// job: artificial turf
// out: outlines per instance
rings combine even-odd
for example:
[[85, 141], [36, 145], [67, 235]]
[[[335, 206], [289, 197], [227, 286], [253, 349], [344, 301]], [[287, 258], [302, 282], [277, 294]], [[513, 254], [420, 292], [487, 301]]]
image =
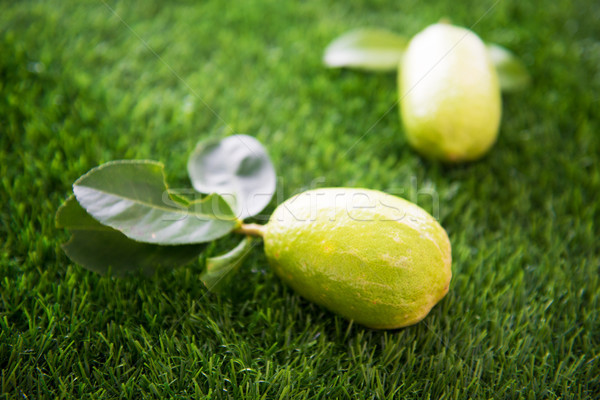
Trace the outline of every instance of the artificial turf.
[[[234, 2], [53, 1], [0, 2], [0, 399], [89, 398], [410, 398], [600, 398], [600, 253], [597, 242], [600, 220], [600, 71], [600, 7], [592, 1], [433, 1], [281, 2], [273, 0]], [[395, 331], [375, 331], [352, 324], [298, 297], [275, 277], [258, 246], [225, 295], [208, 294], [199, 279], [203, 261], [171, 271], [121, 279], [97, 275], [71, 263], [59, 247], [69, 234], [54, 227], [54, 211], [69, 195], [73, 181], [94, 166], [114, 159], [153, 159], [165, 162], [171, 187], [189, 187], [185, 167], [188, 154], [200, 138], [232, 133], [249, 133], [266, 144], [278, 172], [279, 190], [260, 222], [286, 197], [313, 186], [348, 186], [387, 190], [414, 200], [435, 215], [448, 232], [453, 246], [453, 276], [450, 291], [421, 324]], [[455, 166], [424, 160], [408, 147], [394, 104], [397, 98], [395, 75], [324, 69], [321, 58], [324, 47], [335, 37], [355, 27], [376, 26], [411, 35], [443, 17], [477, 32], [483, 39], [509, 48], [523, 59], [533, 77], [529, 90], [503, 96], [503, 115], [499, 140], [490, 153], [478, 162]], [[210, 249], [213, 254], [235, 240], [228, 238]]]

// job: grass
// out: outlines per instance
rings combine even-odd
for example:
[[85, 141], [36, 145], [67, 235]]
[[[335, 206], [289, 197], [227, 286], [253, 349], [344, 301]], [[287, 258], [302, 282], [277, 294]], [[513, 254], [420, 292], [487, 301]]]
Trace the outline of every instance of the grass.
[[[163, 6], [162, 2], [69, 1], [3, 2], [0, 6], [0, 370], [0, 398], [38, 399], [171, 398], [432, 398], [598, 398], [600, 394], [600, 253], [597, 242], [600, 231], [600, 125], [598, 95], [600, 88], [600, 8], [588, 1], [526, 2], [383, 1], [328, 5], [317, 0], [291, 4], [269, 0], [231, 3], [178, 1]], [[200, 137], [247, 132], [266, 144], [279, 174], [280, 189], [267, 214], [283, 199], [310, 186], [352, 186], [400, 192], [438, 215], [453, 244], [453, 277], [450, 292], [421, 324], [396, 331], [374, 331], [349, 323], [298, 297], [271, 273], [259, 246], [239, 274], [229, 296], [208, 294], [199, 280], [202, 262], [147, 278], [118, 279], [94, 274], [70, 262], [59, 248], [69, 235], [54, 228], [54, 212], [70, 193], [72, 181], [91, 168], [108, 160], [149, 158], [165, 162], [171, 186], [187, 187], [185, 159]], [[397, 98], [395, 76], [324, 69], [319, 58], [328, 41], [357, 26], [380, 26], [411, 35], [444, 16], [473, 29], [485, 40], [507, 46], [522, 57], [534, 77], [530, 90], [505, 96], [500, 137], [492, 152], [479, 162], [453, 167], [423, 160], [407, 146], [394, 105]], [[429, 194], [433, 190], [440, 202], [437, 212]]]

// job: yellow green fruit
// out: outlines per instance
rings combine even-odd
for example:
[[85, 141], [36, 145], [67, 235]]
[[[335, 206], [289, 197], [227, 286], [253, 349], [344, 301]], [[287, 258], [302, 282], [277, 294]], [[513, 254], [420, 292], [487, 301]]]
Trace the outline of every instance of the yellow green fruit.
[[415, 36], [409, 44], [399, 70], [399, 94], [401, 115], [408, 141], [416, 150], [428, 157], [453, 162], [474, 160], [485, 154], [495, 142], [498, 132], [501, 113], [501, 97], [497, 74], [483, 42], [470, 30], [442, 23], [430, 26]]
[[264, 231], [265, 252], [270, 264], [278, 276], [302, 296], [346, 318], [368, 327], [383, 329], [399, 328], [419, 322], [448, 291], [451, 274], [451, 248], [446, 232], [431, 215], [414, 204], [400, 198], [375, 190], [342, 188], [324, 188], [304, 192], [282, 203], [274, 212]]

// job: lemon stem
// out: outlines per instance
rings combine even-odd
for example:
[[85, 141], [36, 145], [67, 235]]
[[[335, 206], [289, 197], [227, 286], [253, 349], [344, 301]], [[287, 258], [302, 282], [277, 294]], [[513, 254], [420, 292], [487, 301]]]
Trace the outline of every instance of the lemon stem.
[[265, 231], [265, 226], [263, 225], [253, 223], [247, 224], [243, 224], [242, 222], [242, 225], [233, 232], [237, 233], [244, 234], [246, 235], [260, 237], [264, 237]]

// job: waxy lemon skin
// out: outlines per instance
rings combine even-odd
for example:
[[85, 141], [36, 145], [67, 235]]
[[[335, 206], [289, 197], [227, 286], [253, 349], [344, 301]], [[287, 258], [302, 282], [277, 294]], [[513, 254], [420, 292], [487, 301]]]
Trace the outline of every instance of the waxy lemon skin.
[[467, 29], [442, 23], [430, 26], [415, 36], [410, 42], [400, 67], [398, 76], [401, 119], [409, 144], [419, 152], [429, 158], [450, 162], [472, 161], [482, 157], [495, 143], [498, 133], [501, 115], [501, 93], [496, 71], [484, 44], [475, 33]]
[[393, 329], [415, 324], [424, 318], [435, 304], [448, 292], [451, 275], [451, 246], [446, 232], [431, 215], [414, 204], [400, 198], [375, 190], [340, 188], [324, 188], [304, 192], [282, 203], [272, 215], [264, 233], [264, 246], [267, 259], [277, 275], [300, 295], [348, 319], [371, 328], [382, 329]]

